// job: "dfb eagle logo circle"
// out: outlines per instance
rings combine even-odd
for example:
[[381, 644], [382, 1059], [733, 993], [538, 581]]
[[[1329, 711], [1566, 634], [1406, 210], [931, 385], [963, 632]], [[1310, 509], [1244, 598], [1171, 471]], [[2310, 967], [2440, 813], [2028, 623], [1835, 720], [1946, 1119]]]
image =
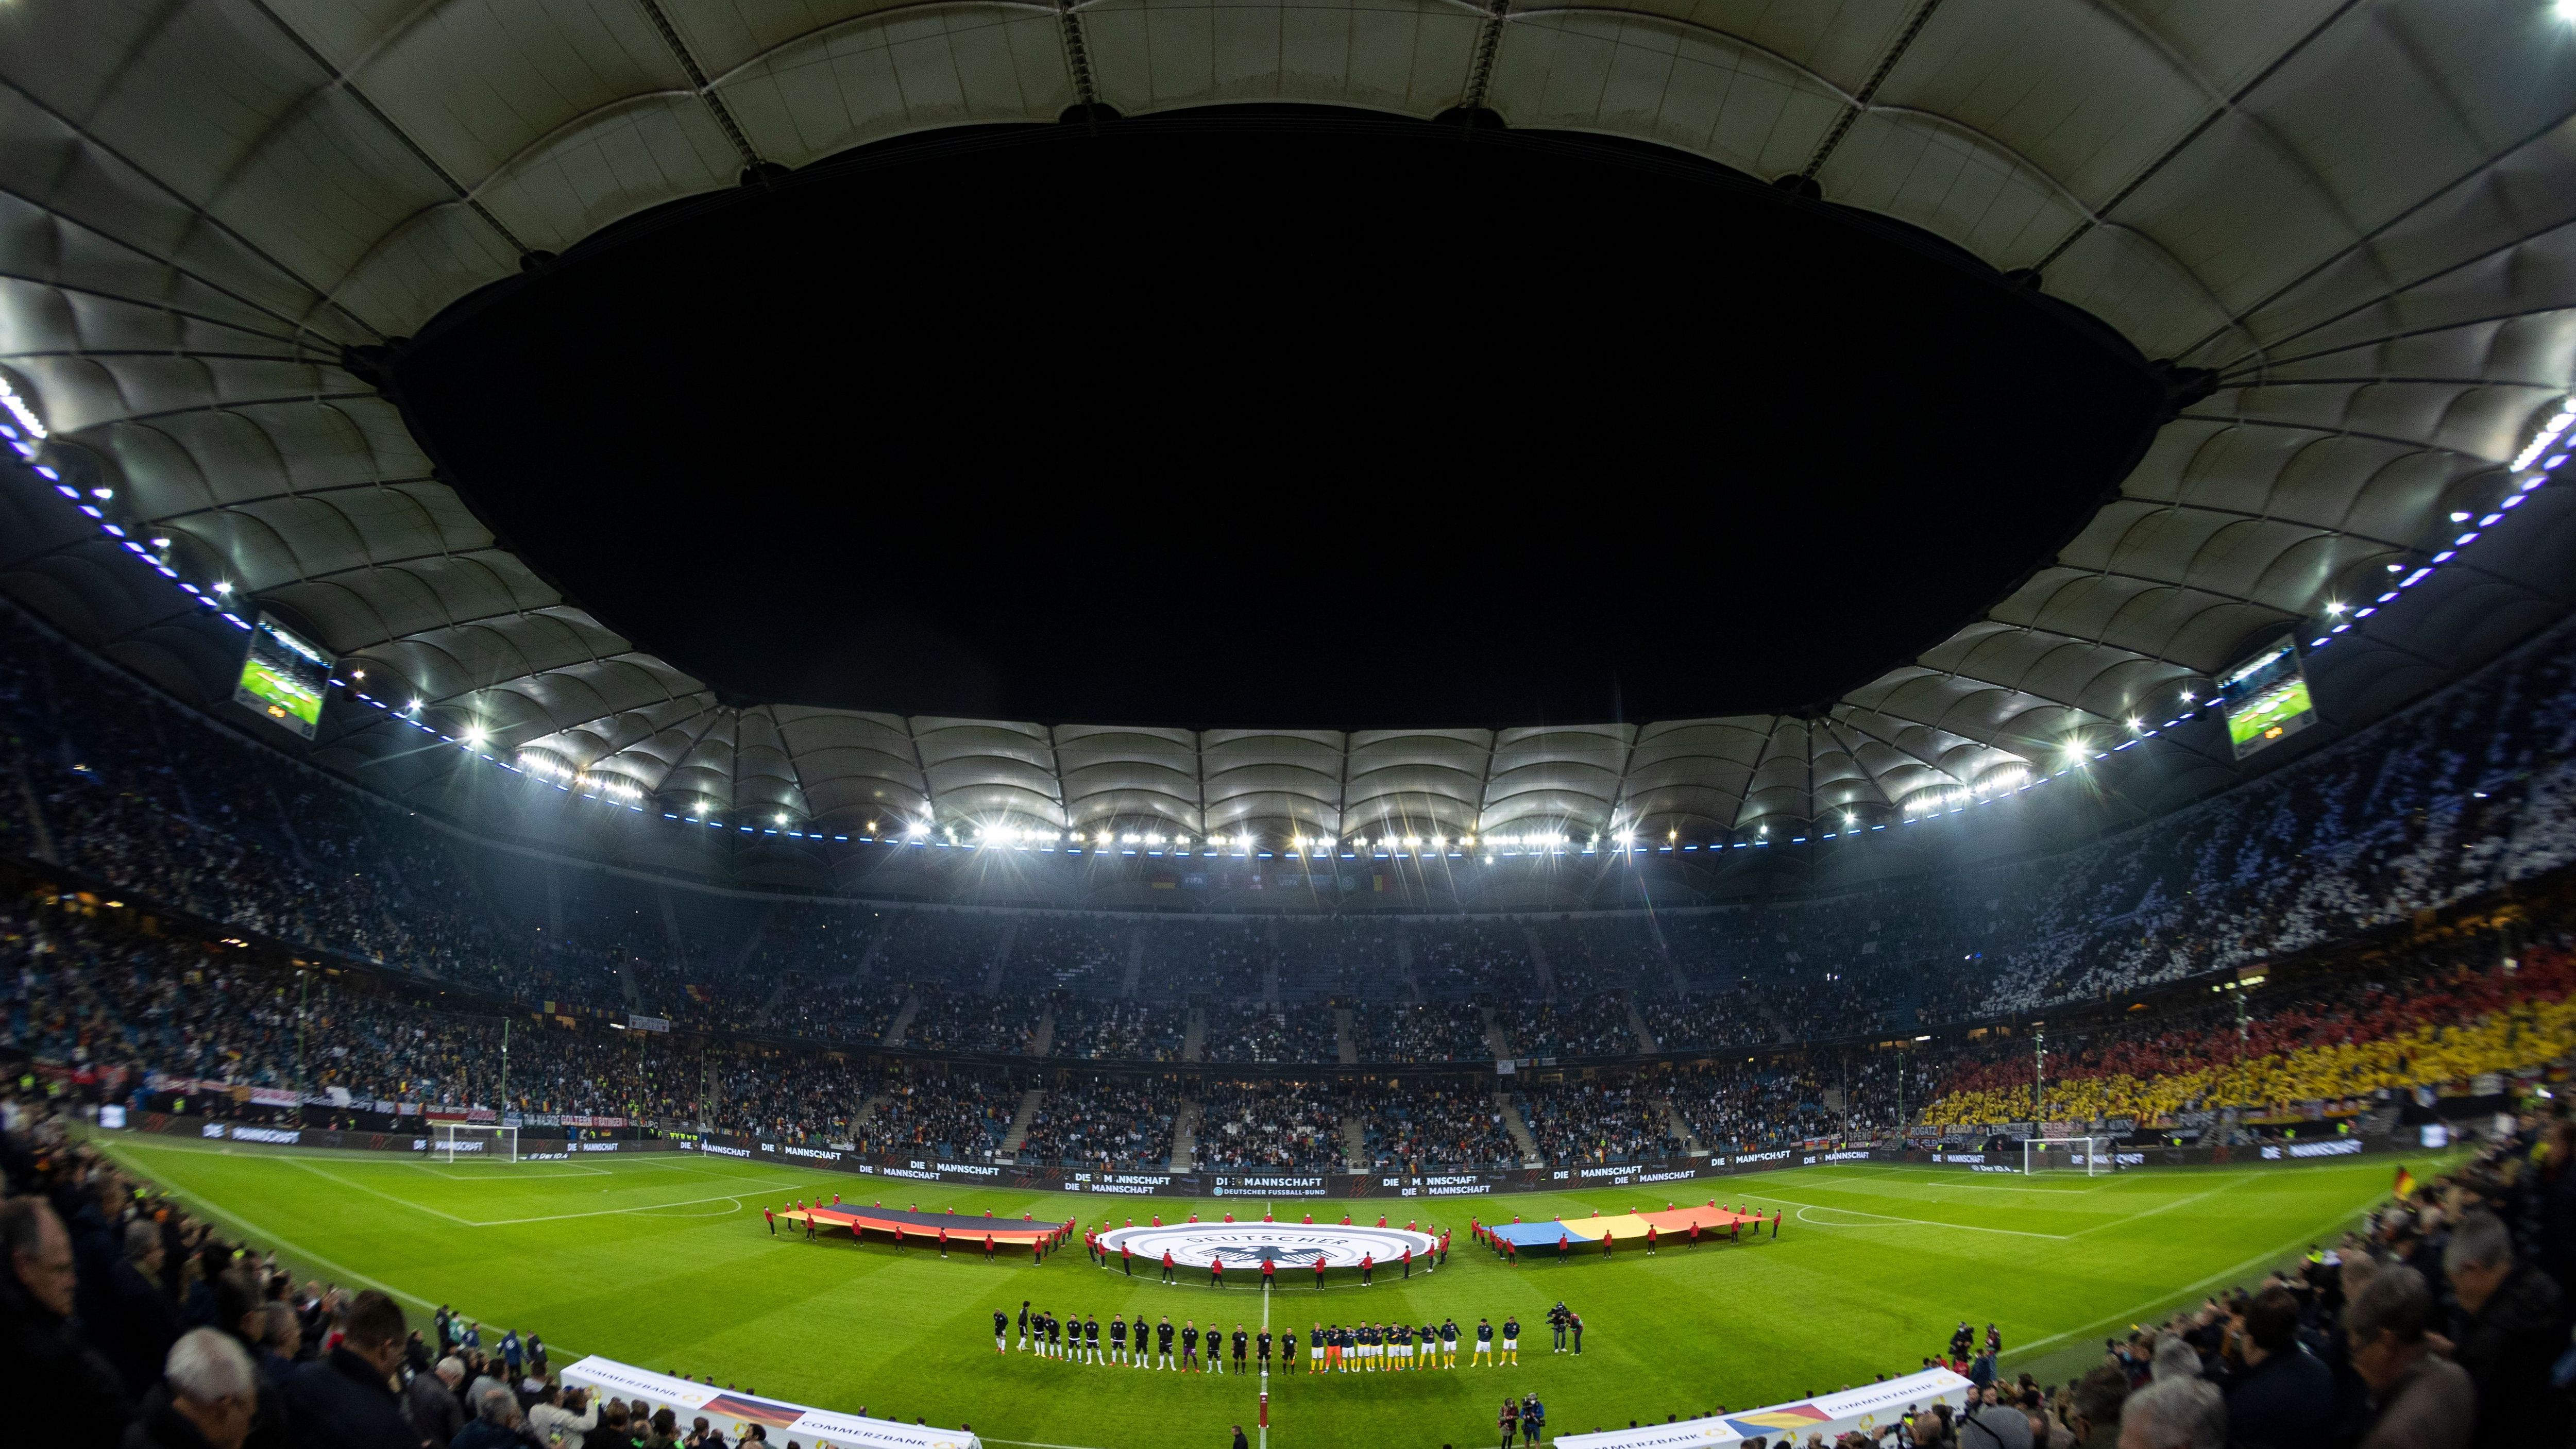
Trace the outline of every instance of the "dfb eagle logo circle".
[[1221, 1259], [1227, 1268], [1257, 1270], [1264, 1260], [1276, 1263], [1280, 1269], [1312, 1269], [1320, 1260], [1326, 1268], [1358, 1268], [1366, 1255], [1381, 1267], [1399, 1263], [1408, 1248], [1419, 1259], [1436, 1250], [1437, 1238], [1424, 1233], [1395, 1228], [1236, 1222], [1114, 1228], [1100, 1236], [1106, 1253], [1116, 1255], [1123, 1249], [1157, 1264], [1168, 1250], [1176, 1265], [1205, 1268]]

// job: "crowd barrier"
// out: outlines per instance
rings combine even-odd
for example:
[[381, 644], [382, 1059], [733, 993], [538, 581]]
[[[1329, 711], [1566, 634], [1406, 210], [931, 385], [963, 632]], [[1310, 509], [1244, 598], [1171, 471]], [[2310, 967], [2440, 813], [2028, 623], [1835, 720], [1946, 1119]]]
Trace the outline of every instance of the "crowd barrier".
[[[691, 1151], [698, 1154], [914, 1182], [1126, 1197], [1336, 1199], [1469, 1197], [1604, 1188], [1647, 1187], [1838, 1163], [1911, 1165], [1981, 1173], [2020, 1174], [2020, 1150], [1845, 1148], [1784, 1149], [1640, 1163], [1432, 1172], [1305, 1173], [1250, 1171], [1155, 1172], [956, 1160], [938, 1157], [882, 1158], [834, 1149], [723, 1134], [670, 1133], [656, 1138], [585, 1140], [533, 1137], [520, 1133], [520, 1160], [553, 1160], [588, 1154]], [[426, 1153], [433, 1143], [429, 1134], [268, 1126], [148, 1112], [128, 1118], [127, 1130], [258, 1145]], [[2121, 1167], [2291, 1163], [2416, 1149], [2417, 1142], [2387, 1135], [2359, 1135], [2244, 1146], [2143, 1147], [2117, 1150]]]

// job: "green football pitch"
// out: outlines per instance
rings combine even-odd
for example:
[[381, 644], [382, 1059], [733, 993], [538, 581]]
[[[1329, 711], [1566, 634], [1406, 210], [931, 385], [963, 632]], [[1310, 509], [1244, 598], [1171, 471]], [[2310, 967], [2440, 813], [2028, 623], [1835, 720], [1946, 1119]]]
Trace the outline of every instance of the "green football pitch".
[[[830, 1409], [972, 1427], [991, 1444], [1113, 1449], [1222, 1446], [1255, 1420], [1257, 1381], [995, 1355], [990, 1314], [1029, 1301], [1046, 1310], [1297, 1329], [1332, 1322], [1521, 1319], [1519, 1366], [1311, 1378], [1301, 1364], [1272, 1378], [1272, 1446], [1486, 1444], [1502, 1396], [1539, 1392], [1554, 1435], [1772, 1403], [1916, 1369], [1962, 1319], [2001, 1326], [2006, 1367], [2056, 1382], [2098, 1360], [2101, 1339], [2293, 1259], [2387, 1195], [2390, 1158], [2291, 1166], [2144, 1169], [2107, 1177], [2010, 1177], [1885, 1165], [1836, 1165], [1696, 1184], [1699, 1196], [1784, 1214], [1777, 1240], [1507, 1266], [1466, 1242], [1469, 1214], [1578, 1217], [1665, 1205], [1665, 1190], [1348, 1203], [1355, 1221], [1432, 1212], [1458, 1239], [1446, 1269], [1314, 1290], [1310, 1274], [1275, 1291], [1160, 1285], [1146, 1264], [1133, 1279], [1093, 1266], [1077, 1244], [1042, 1263], [791, 1235], [770, 1235], [759, 1209], [802, 1194], [1055, 1221], [1105, 1204], [1068, 1195], [943, 1187], [673, 1154], [596, 1161], [456, 1164], [108, 1134], [104, 1147], [130, 1168], [313, 1277], [394, 1293], [425, 1332], [439, 1302], [481, 1321], [490, 1344], [504, 1327], [543, 1333], [558, 1365], [589, 1353]], [[1254, 1200], [1120, 1199], [1116, 1215], [1259, 1215]], [[1561, 1298], [1587, 1322], [1582, 1356], [1551, 1354], [1543, 1313]], [[1280, 1217], [1337, 1221], [1345, 1205], [1280, 1201]]]

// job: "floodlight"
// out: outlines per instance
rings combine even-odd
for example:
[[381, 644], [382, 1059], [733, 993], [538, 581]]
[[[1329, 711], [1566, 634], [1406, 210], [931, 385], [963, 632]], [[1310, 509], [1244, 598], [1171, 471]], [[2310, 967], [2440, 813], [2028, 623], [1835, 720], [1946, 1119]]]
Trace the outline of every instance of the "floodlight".
[[221, 595], [228, 595], [233, 592], [234, 586], [229, 580], [217, 582], [214, 586], [215, 592]]
[[2339, 616], [2345, 613], [2347, 609], [2347, 605], [2340, 601], [2328, 601], [2324, 606], [2324, 612], [2331, 616]]
[[484, 742], [485, 732], [480, 725], [468, 727], [463, 737], [465, 743], [471, 746], [479, 746]]

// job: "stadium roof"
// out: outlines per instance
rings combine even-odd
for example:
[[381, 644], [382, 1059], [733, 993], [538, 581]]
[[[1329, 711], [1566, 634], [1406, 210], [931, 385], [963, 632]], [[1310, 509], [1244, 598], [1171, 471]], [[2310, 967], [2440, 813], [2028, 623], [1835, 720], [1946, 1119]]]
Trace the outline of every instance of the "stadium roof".
[[[2163, 711], [2265, 626], [2296, 627], [2445, 546], [2455, 513], [2493, 507], [2509, 460], [2569, 386], [2576, 265], [2576, 35], [2549, 3], [2010, 4], [1987, 0], [1766, 4], [1163, 3], [530, 0], [357, 4], [197, 0], [180, 4], [17, 5], [0, 12], [0, 353], [61, 438], [92, 450], [133, 516], [421, 694], [433, 719], [660, 794], [851, 827], [883, 815], [1014, 816], [1068, 826], [1144, 817], [1210, 833], [1252, 825], [1505, 831], [1520, 823], [1751, 828], [2008, 779], [2076, 733]], [[2076, 539], [1979, 620], [1819, 712], [1497, 730], [1198, 730], [1025, 723], [734, 703], [605, 627], [494, 540], [344, 353], [413, 333], [454, 300], [641, 210], [927, 128], [1254, 101], [1320, 102], [1425, 118], [1459, 112], [1657, 142], [1922, 228], [2112, 324], [2144, 354], [2217, 374]], [[132, 660], [165, 628], [98, 559], [69, 549], [17, 561], [9, 588]], [[412, 748], [383, 725], [339, 738], [351, 761]], [[2563, 579], [2496, 582], [2561, 609]]]

